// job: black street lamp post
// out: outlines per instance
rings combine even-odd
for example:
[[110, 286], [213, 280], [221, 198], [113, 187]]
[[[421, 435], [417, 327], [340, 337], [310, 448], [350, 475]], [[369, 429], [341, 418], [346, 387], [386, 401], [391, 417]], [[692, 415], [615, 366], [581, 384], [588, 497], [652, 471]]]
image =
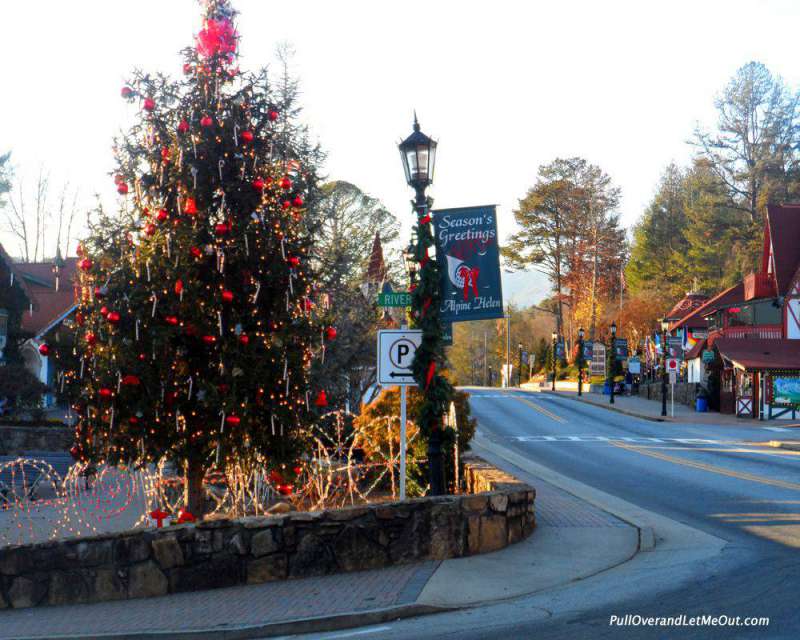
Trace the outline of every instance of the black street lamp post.
[[414, 327], [422, 331], [422, 342], [416, 353], [412, 367], [414, 378], [424, 397], [419, 409], [417, 418], [419, 427], [428, 440], [428, 456], [430, 491], [433, 496], [445, 494], [441, 440], [444, 415], [450, 402], [451, 386], [437, 371], [444, 361], [444, 349], [440, 316], [439, 266], [430, 252], [434, 246], [430, 210], [433, 200], [425, 195], [426, 188], [432, 183], [433, 179], [437, 142], [421, 132], [420, 127], [415, 115], [412, 134], [399, 144], [399, 148], [407, 183], [415, 190], [415, 198], [412, 204], [417, 216], [416, 233], [416, 243], [413, 247], [413, 259], [419, 266], [416, 285], [412, 292], [412, 319]]
[[521, 383], [522, 365], [523, 367], [522, 359], [522, 355], [523, 347], [522, 343], [518, 343], [518, 359], [519, 363], [518, 374], [518, 387], [522, 388], [521, 387]]
[[616, 335], [617, 327], [615, 322], [612, 322], [610, 329], [611, 333], [611, 342], [610, 346], [611, 352], [609, 367], [610, 387], [610, 404], [615, 404], [615, 381], [614, 377], [615, 372], [616, 356], [615, 348], [616, 346]]
[[556, 391], [556, 369], [557, 347], [558, 334], [554, 331], [552, 334], [552, 388], [551, 386], [552, 391]]
[[663, 417], [667, 416], [667, 393], [668, 373], [666, 369], [667, 353], [667, 332], [669, 324], [665, 317], [661, 320], [662, 340], [662, 354], [661, 391], [662, 401], [661, 416]]
[[582, 396], [582, 384], [584, 360], [584, 329], [580, 328], [578, 332], [578, 397]]

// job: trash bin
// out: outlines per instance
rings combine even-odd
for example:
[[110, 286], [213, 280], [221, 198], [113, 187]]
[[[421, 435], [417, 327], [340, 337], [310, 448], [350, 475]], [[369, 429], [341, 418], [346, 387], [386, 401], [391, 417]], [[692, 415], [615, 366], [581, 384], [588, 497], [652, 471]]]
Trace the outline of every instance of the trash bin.
[[603, 390], [603, 394], [606, 395], [610, 395], [611, 391], [611, 384], [607, 379], [604, 383]]
[[696, 412], [708, 412], [708, 400], [704, 397], [697, 397], [696, 400]]

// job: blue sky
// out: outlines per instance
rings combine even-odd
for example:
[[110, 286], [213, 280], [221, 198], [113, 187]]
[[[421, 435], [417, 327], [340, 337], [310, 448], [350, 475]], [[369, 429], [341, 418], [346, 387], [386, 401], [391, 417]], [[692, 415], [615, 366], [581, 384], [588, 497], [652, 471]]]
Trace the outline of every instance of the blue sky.
[[[512, 209], [535, 179], [537, 167], [559, 156], [581, 155], [604, 168], [623, 190], [621, 212], [625, 225], [633, 224], [651, 197], [661, 171], [669, 161], [687, 162], [693, 150], [685, 144], [697, 121], [713, 124], [713, 97], [741, 64], [757, 58], [794, 85], [800, 82], [796, 42], [800, 3], [785, 1], [606, 2], [424, 1], [298, 0], [292, 3], [239, 0], [242, 68], [270, 63], [276, 42], [289, 41], [296, 50], [294, 70], [302, 83], [306, 122], [328, 153], [327, 176], [349, 180], [385, 202], [410, 228], [409, 191], [405, 186], [395, 143], [410, 132], [412, 112], [416, 107], [423, 130], [440, 140], [436, 182], [431, 192], [439, 207], [498, 202], [501, 238], [513, 230]], [[134, 67], [179, 74], [178, 50], [190, 42], [199, 25], [199, 9], [195, 0], [82, 1], [79, 5], [51, 0], [3, 3], [4, 38], [0, 40], [4, 85], [0, 114], [0, 150], [11, 149], [22, 176], [33, 174], [41, 162], [50, 168], [55, 180], [67, 179], [113, 204], [111, 137], [132, 115], [118, 94], [128, 70]], [[542, 290], [540, 279], [518, 276], [506, 283], [507, 294], [519, 289]]]

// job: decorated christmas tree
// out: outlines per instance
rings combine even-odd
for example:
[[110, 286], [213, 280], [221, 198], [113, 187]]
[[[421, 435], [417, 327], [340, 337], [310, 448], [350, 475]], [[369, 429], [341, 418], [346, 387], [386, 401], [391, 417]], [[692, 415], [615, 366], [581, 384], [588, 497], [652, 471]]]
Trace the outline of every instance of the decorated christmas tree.
[[185, 507], [197, 518], [204, 512], [203, 476], [209, 469], [247, 459], [265, 465], [279, 493], [290, 493], [312, 415], [326, 404], [325, 390], [310, 383], [310, 369], [337, 332], [325, 323], [326, 297], [315, 289], [309, 255], [315, 230], [308, 213], [316, 196], [315, 162], [319, 155], [295, 124], [294, 85], [284, 76], [274, 87], [265, 69], [253, 75], [238, 70], [235, 13], [226, 0], [206, 0], [202, 27], [194, 46], [185, 50], [181, 81], [136, 72], [121, 93], [137, 112], [135, 125], [114, 145], [118, 166], [113, 173], [120, 202], [114, 216], [101, 211], [79, 251], [80, 282], [75, 367], [63, 376], [64, 390], [73, 397], [78, 418], [73, 456], [88, 463], [138, 466], [167, 459], [182, 467], [185, 476]]

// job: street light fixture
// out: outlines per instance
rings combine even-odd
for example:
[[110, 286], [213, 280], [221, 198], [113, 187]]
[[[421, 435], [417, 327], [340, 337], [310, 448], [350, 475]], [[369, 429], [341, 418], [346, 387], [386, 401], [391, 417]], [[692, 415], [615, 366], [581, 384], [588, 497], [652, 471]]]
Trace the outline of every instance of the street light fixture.
[[664, 417], [667, 415], [667, 390], [668, 374], [666, 369], [667, 351], [667, 333], [669, 326], [668, 319], [664, 318], [660, 321], [662, 336], [662, 354], [661, 391], [662, 401], [661, 416]]
[[585, 333], [583, 328], [581, 327], [578, 332], [578, 397], [582, 396], [582, 382], [584, 359], [584, 337]]
[[429, 211], [432, 201], [424, 192], [433, 180], [437, 142], [422, 133], [415, 114], [412, 134], [398, 145], [407, 183], [415, 190], [414, 209], [417, 215], [416, 237], [407, 250], [409, 262], [415, 263], [408, 272], [410, 276], [415, 272], [417, 282], [412, 293], [412, 315], [416, 328], [421, 330], [423, 349], [418, 349], [412, 367], [414, 377], [424, 395], [418, 411], [418, 425], [428, 440], [428, 457], [430, 492], [433, 496], [445, 493], [441, 439], [443, 418], [450, 401], [449, 386], [442, 376], [435, 373], [442, 363], [442, 327], [440, 319], [439, 267], [435, 259], [427, 257], [434, 244]]
[[615, 404], [615, 381], [614, 379], [616, 359], [616, 354], [615, 350], [616, 346], [616, 337], [617, 327], [615, 322], [612, 322], [610, 329], [611, 335], [611, 343], [610, 348], [611, 352], [609, 368], [610, 384], [610, 404]]
[[413, 129], [413, 133], [402, 142], [399, 146], [407, 183], [417, 191], [418, 201], [416, 206], [419, 206], [420, 194], [424, 199], [424, 191], [433, 181], [437, 142], [421, 132], [415, 112]]
[[556, 391], [556, 368], [557, 346], [558, 334], [555, 330], [552, 334], [552, 388], [551, 386], [552, 391]]

